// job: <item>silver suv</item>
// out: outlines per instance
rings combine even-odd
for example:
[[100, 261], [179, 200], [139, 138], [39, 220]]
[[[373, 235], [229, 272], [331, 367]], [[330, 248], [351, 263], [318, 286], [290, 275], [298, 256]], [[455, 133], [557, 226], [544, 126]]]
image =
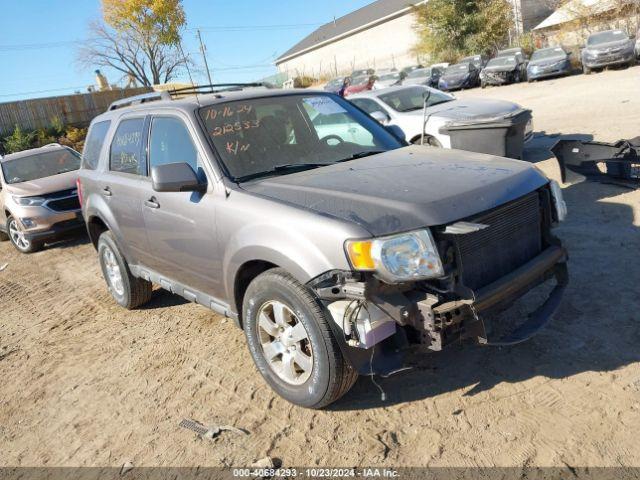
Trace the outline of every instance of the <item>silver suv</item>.
[[[311, 409], [326, 406], [347, 392], [360, 374], [389, 374], [401, 367], [404, 348], [415, 343], [437, 352], [454, 341], [470, 337], [484, 344], [512, 345], [530, 337], [552, 317], [567, 283], [566, 253], [551, 228], [566, 215], [566, 208], [559, 188], [528, 163], [467, 152], [406, 145], [400, 131], [385, 128], [354, 105], [332, 93], [303, 90], [230, 89], [200, 94], [174, 100], [166, 93], [121, 100], [91, 123], [79, 178], [84, 216], [112, 297], [124, 308], [134, 309], [151, 299], [152, 283], [235, 320], [244, 331], [253, 362], [270, 386], [286, 400]], [[493, 342], [484, 330], [493, 313], [506, 308], [529, 290], [552, 278], [556, 284], [546, 301], [518, 328]]]

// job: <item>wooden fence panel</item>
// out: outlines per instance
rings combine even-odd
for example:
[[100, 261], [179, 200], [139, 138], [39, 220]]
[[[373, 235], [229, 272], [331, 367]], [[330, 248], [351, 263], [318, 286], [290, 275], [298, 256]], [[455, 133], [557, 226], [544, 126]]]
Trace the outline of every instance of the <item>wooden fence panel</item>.
[[49, 127], [53, 118], [58, 117], [64, 125], [71, 125], [79, 127], [86, 127], [96, 115], [106, 111], [112, 101], [152, 91], [146, 88], [138, 88], [134, 89], [125, 89], [71, 95], [24, 100], [0, 103], [0, 136], [4, 137], [12, 132], [17, 124], [24, 130], [29, 131]]

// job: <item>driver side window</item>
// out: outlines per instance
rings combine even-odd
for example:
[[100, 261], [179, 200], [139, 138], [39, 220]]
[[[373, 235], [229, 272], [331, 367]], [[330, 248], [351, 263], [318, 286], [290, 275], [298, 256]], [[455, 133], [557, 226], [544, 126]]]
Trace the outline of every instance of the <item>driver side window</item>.
[[199, 177], [203, 177], [204, 173], [198, 152], [192, 140], [191, 135], [185, 125], [180, 119], [173, 117], [163, 117], [159, 116], [154, 118], [152, 123], [150, 137], [150, 147], [149, 151], [151, 168], [166, 164], [183, 162], [189, 164]]

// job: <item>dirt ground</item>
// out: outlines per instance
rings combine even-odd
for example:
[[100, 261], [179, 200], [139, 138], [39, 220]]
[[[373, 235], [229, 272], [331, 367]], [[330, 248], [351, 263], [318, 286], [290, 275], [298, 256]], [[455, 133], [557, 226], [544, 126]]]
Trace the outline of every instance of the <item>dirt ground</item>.
[[[379, 381], [388, 398], [385, 402], [369, 378], [361, 378], [351, 392], [328, 411], [311, 411], [292, 406], [273, 394], [254, 368], [242, 334], [231, 321], [158, 290], [146, 308], [131, 313], [116, 306], [106, 291], [93, 248], [85, 239], [58, 244], [31, 256], [18, 255], [7, 242], [0, 244], [0, 266], [9, 263], [0, 276], [0, 466], [120, 466], [129, 461], [138, 466], [244, 466], [266, 455], [281, 459], [285, 466], [379, 466], [640, 466], [640, 262], [640, 192], [590, 182], [564, 186], [571, 217], [557, 232], [570, 251], [571, 283], [555, 322], [534, 340], [516, 347], [496, 349], [463, 344], [439, 354], [412, 353], [408, 359], [414, 369]], [[640, 135], [640, 68], [463, 93], [459, 95], [509, 99], [533, 109], [537, 134], [526, 155], [556, 179], [558, 171], [547, 150], [561, 134], [608, 141]], [[209, 425], [228, 424], [248, 430], [246, 437], [227, 431], [212, 442], [178, 426], [187, 417]], [[527, 297], [506, 314], [514, 319], [532, 307], [534, 299]]]

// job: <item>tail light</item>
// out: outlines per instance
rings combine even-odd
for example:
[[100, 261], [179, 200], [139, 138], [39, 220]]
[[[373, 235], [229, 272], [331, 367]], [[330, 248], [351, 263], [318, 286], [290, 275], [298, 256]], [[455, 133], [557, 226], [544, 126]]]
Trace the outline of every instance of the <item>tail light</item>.
[[80, 178], [77, 178], [76, 181], [77, 190], [79, 202], [82, 207], [83, 204], [83, 195], [82, 186]]

